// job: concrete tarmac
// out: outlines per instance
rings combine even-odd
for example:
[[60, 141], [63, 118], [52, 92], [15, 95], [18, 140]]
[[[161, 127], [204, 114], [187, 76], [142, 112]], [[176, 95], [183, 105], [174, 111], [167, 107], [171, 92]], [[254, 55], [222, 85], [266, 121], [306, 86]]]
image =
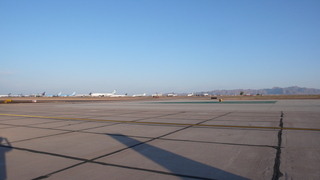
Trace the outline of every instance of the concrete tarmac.
[[220, 104], [216, 101], [181, 99], [163, 99], [154, 100], [115, 101], [109, 102], [66, 102], [44, 103], [10, 104], [0, 104], [0, 180], [33, 179], [69, 179], [163, 179], [320, 179], [320, 100], [286, 100], [264, 101], [226, 101]]

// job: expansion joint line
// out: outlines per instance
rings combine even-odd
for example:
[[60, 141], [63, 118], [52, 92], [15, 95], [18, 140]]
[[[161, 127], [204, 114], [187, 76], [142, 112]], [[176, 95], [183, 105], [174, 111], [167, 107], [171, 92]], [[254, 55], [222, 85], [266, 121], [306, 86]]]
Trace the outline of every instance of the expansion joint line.
[[282, 110], [281, 115], [279, 126], [281, 128], [278, 133], [278, 146], [276, 148], [276, 154], [274, 166], [274, 170], [272, 180], [278, 180], [282, 175], [283, 177], [283, 175], [280, 170], [281, 158], [281, 151], [282, 139], [283, 123], [283, 112]]
[[[147, 141], [143, 142], [130, 146], [127, 147], [111, 153], [94, 158], [89, 161], [94, 161], [103, 157], [109, 156], [116, 153], [120, 153], [119, 152], [134, 148], [134, 147], [149, 143], [158, 139], [160, 139], [164, 137], [181, 131], [187, 129], [194, 126], [190, 125], [182, 128], [168, 133], [157, 137], [155, 137]], [[172, 175], [183, 177], [186, 177], [186, 175], [177, 174], [173, 173]], [[227, 113], [214, 118], [211, 119], [213, 119], [227, 115], [231, 113], [232, 112], [229, 112]], [[209, 120], [205, 120], [196, 124], [200, 124]], [[205, 179], [207, 178], [199, 177], [192, 177], [195, 178]]]
[[138, 121], [150, 119], [155, 118], [166, 117], [167, 116], [176, 115], [184, 113], [184, 111], [181, 112], [168, 114], [156, 116], [154, 117], [140, 118], [142, 119], [133, 120], [130, 122], [138, 122]]
[[[155, 125], [172, 125], [181, 126], [192, 127], [190, 126], [199, 127], [204, 127], [231, 128], [240, 128], [261, 129], [265, 129], [278, 130], [276, 129], [283, 130], [281, 129], [288, 130], [294, 130], [313, 131], [320, 131], [320, 129], [314, 128], [304, 128], [284, 127], [274, 127], [254, 126], [248, 126], [228, 125], [222, 125], [206, 124], [202, 124], [203, 122], [198, 123], [196, 124], [176, 123], [172, 123], [152, 122], [147, 122], [133, 121], [113, 120], [97, 119], [77, 118], [60, 117], [40, 116], [26, 115], [6, 114], [1, 114], [0, 112], [0, 116], [9, 116], [13, 117], [16, 116], [20, 117], [37, 118], [51, 119], [66, 120], [70, 120], [91, 121], [104, 122], [123, 123], [134, 124]], [[222, 117], [220, 116], [219, 116], [215, 118]], [[211, 120], [215, 119], [214, 117], [213, 119], [209, 119]]]
[[197, 125], [199, 125], [210, 120], [212, 120], [220, 117], [225, 116], [233, 112], [228, 112], [228, 113], [215, 117], [211, 119], [202, 121], [198, 123], [197, 123], [194, 125], [189, 125], [185, 127], [169, 133], [165, 134], [155, 138], [153, 138], [153, 140], [162, 138], [169, 135], [176, 133], [189, 128], [194, 126]]
[[[108, 154], [93, 158], [89, 160], [86, 160], [82, 162], [76, 164], [50, 173], [36, 178], [32, 180], [40, 180], [45, 179], [57, 173], [73, 168], [89, 162], [94, 163], [107, 165], [111, 165], [113, 164], [107, 164], [99, 162], [96, 162], [95, 160], [112, 155], [126, 150], [134, 148], [134, 147], [142, 145], [161, 138], [169, 135], [186, 129], [192, 127], [192, 125], [188, 125], [190, 126], [184, 127], [182, 128], [172, 132], [162, 135], [158, 137], [153, 138], [147, 141], [138, 143], [139, 144], [132, 145], [114, 152]], [[162, 174], [166, 174], [181, 177], [193, 178], [198, 179], [206, 179], [210, 180], [207, 178], [194, 176], [190, 176], [181, 174], [172, 173], [168, 173], [160, 171], [153, 171], [149, 170], [139, 169], [140, 170], [148, 171]], [[213, 119], [224, 116], [231, 113], [231, 112], [224, 114], [214, 118]], [[205, 121], [196, 124], [200, 124], [207, 121], [206, 119]], [[114, 166], [116, 166], [116, 165], [112, 165]], [[212, 180], [214, 179], [209, 179]]]

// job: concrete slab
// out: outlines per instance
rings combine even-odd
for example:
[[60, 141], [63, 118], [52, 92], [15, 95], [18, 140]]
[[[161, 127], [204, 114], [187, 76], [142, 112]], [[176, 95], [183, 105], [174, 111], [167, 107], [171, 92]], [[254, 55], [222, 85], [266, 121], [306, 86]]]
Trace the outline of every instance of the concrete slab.
[[14, 110], [4, 111], [6, 112], [2, 114], [10, 114], [25, 115], [37, 115], [35, 114], [40, 115], [41, 115], [38, 111], [34, 112], [35, 111], [29, 111], [16, 109]]
[[184, 127], [165, 126], [157, 125], [149, 125], [129, 124], [117, 124], [115, 125], [109, 126], [92, 129], [86, 130], [83, 131], [86, 132], [104, 133], [115, 134], [121, 134], [129, 136], [138, 136], [152, 138], [164, 135], [182, 128]]
[[[126, 111], [144, 110], [149, 111], [153, 110], [158, 111], [165, 111], [169, 112], [174, 111], [201, 111], [199, 112], [208, 111], [238, 111], [236, 110], [243, 111], [267, 111], [271, 109], [274, 104], [177, 104], [163, 104], [159, 103], [141, 102], [123, 102], [119, 103], [86, 103], [80, 104], [64, 104], [59, 107], [71, 107], [84, 109], [88, 108], [95, 109], [116, 109]], [[279, 109], [275, 110], [279, 112]]]
[[78, 131], [88, 129], [92, 129], [101, 127], [106, 126], [110, 126], [118, 123], [102, 122], [82, 122], [84, 123], [76, 124], [72, 124], [72, 125], [56, 127], [55, 129], [60, 129], [67, 130]]
[[29, 115], [44, 116], [49, 116], [56, 115], [60, 115], [59, 113], [51, 112], [35, 111], [21, 111], [17, 112], [13, 112], [10, 114], [25, 115]]
[[284, 112], [284, 118], [283, 116], [284, 123], [291, 122], [320, 122], [319, 118], [320, 116], [320, 112]]
[[60, 122], [60, 120], [49, 119], [33, 118], [23, 117], [18, 118], [20, 119], [15, 119], [3, 121], [1, 121], [2, 124], [17, 125], [31, 125], [42, 124], [47, 123]]
[[280, 179], [284, 179], [282, 180], [289, 179], [320, 179], [320, 173], [319, 169], [320, 165], [320, 149], [300, 148], [282, 148], [281, 155], [281, 164], [280, 171], [281, 171], [283, 175]]
[[277, 101], [277, 103], [273, 106], [270, 109], [270, 111], [278, 110], [285, 111], [312, 111], [319, 112], [320, 110], [320, 106], [316, 105], [320, 102], [319, 100], [280, 100], [282, 101]]
[[307, 131], [289, 130], [284, 130], [282, 133], [282, 147], [289, 148], [304, 148], [315, 149], [320, 150], [320, 140], [319, 142], [320, 136], [320, 131]]
[[22, 118], [20, 117], [14, 117], [10, 116], [12, 117], [8, 116], [0, 116], [0, 123], [3, 122], [10, 120], [16, 120]]
[[[69, 114], [61, 114], [57, 116], [57, 117], [72, 118], [79, 118], [88, 119], [96, 116], [90, 115], [84, 115], [80, 113], [74, 114], [75, 113], [71, 113]], [[56, 117], [56, 116], [57, 115], [53, 116], [54, 117]]]
[[320, 112], [303, 112], [299, 111], [297, 112], [284, 112], [283, 122], [283, 126], [285, 127], [294, 128], [316, 128], [320, 129], [320, 122], [319, 118], [320, 116]]
[[62, 116], [66, 114], [64, 113], [57, 113], [51, 112], [45, 113], [47, 112], [42, 112], [38, 114], [37, 113], [33, 114], [24, 113], [26, 114], [24, 115], [32, 115], [36, 116], [51, 117], [62, 117]]
[[11, 108], [7, 108], [7, 106], [4, 106], [0, 104], [0, 113], [3, 114], [14, 114], [18, 111], [16, 111]]
[[3, 114], [18, 114], [20, 111], [12, 109], [4, 108], [3, 104], [2, 107], [0, 104], [1, 109], [0, 107], [0, 113]]
[[254, 111], [249, 110], [245, 111], [239, 111], [231, 112], [228, 114], [226, 115], [229, 117], [280, 117], [281, 113], [281, 111]]
[[118, 113], [111, 113], [105, 112], [107, 113], [86, 113], [82, 114], [85, 115], [91, 118], [98, 117], [113, 116], [117, 116], [120, 114]]
[[319, 169], [320, 165], [320, 131], [305, 131], [283, 130], [282, 140], [281, 163], [280, 169], [284, 176], [280, 179], [320, 179], [320, 173]]
[[[143, 179], [162, 180], [181, 180], [182, 178], [178, 176], [170, 175], [159, 172], [159, 173], [154, 172], [146, 170], [139, 170], [132, 168], [102, 165], [100, 164], [87, 163], [86, 164], [75, 167], [59, 173], [53, 175], [47, 178], [49, 180], [66, 179], [70, 180], [89, 179], [106, 179], [111, 180], [122, 179], [139, 180]], [[182, 179], [191, 180], [195, 178], [189, 178], [185, 177]]]
[[[106, 111], [105, 109], [95, 108], [95, 105], [100, 104], [102, 106], [104, 106], [106, 104], [111, 104], [109, 103], [104, 103], [106, 102], [100, 103], [93, 103], [95, 102], [89, 103], [85, 103], [85, 102], [83, 103], [73, 104], [73, 106], [68, 106], [71, 104], [67, 103], [69, 104], [58, 105], [57, 108], [66, 107], [70, 107], [75, 110], [78, 110], [80, 106], [81, 107], [85, 107], [80, 109], [82, 109], [81, 112], [86, 113], [113, 113], [124, 112], [115, 108], [111, 108]], [[87, 105], [91, 105], [89, 104], [93, 104], [93, 106], [89, 106], [87, 109]]]
[[8, 125], [4, 125], [0, 124], [0, 129], [9, 128], [14, 128], [15, 126]]
[[309, 129], [307, 128], [316, 129], [320, 129], [320, 122], [286, 122], [284, 126], [283, 124], [283, 127], [290, 128], [304, 128]]
[[[81, 158], [90, 159], [97, 157], [114, 152], [127, 147], [113, 138], [109, 135], [99, 134], [92, 134], [86, 133], [73, 132], [65, 134], [52, 136], [44, 138], [31, 140], [22, 142], [10, 143], [15, 147], [17, 147], [53, 153], [60, 154], [73, 157], [77, 157]], [[131, 146], [135, 144], [138, 140], [139, 141], [143, 142], [149, 139], [143, 138], [135, 138], [132, 140], [121, 137], [116, 138], [122, 139]]]
[[230, 113], [232, 111], [185, 111], [184, 114], [189, 115], [187, 114], [192, 115], [206, 116], [213, 117], [222, 116]]
[[179, 114], [169, 115], [161, 117], [158, 118], [173, 119], [180, 119], [195, 120], [206, 120], [218, 117], [218, 116], [207, 115], [193, 114], [186, 114], [182, 113], [184, 114]]
[[255, 121], [264, 122], [268, 121], [268, 122], [272, 121], [275, 122], [279, 122], [281, 117], [280, 118], [280, 114], [277, 116], [259, 116], [251, 115], [251, 117], [249, 113], [248, 112], [247, 116], [230, 116], [228, 115], [220, 117], [214, 118], [214, 120], [227, 121]]
[[147, 114], [132, 113], [130, 114], [120, 114], [116, 116], [119, 117], [131, 117], [142, 118], [140, 119], [145, 118], [156, 118], [160, 116], [160, 117], [168, 115], [166, 114], [157, 115]]
[[247, 126], [264, 127], [279, 127], [279, 122], [262, 122], [240, 121], [221, 121], [211, 120], [201, 124], [208, 125], [218, 125], [235, 126]]
[[90, 119], [94, 119], [109, 120], [113, 120], [128, 121], [133, 121], [141, 119], [140, 117], [132, 117], [116, 116], [99, 116], [95, 117], [91, 117]]
[[80, 161], [69, 159], [43, 154], [28, 152], [29, 151], [18, 150], [10, 148], [0, 147], [0, 179], [6, 180], [23, 179], [33, 179], [41, 176], [67, 167], [78, 163]]
[[0, 137], [5, 138], [7, 138], [9, 142], [13, 142], [31, 139], [43, 137], [52, 135], [64, 133], [66, 131], [59, 130], [41, 129], [37, 128], [23, 127], [17, 127], [13, 128], [9, 128], [1, 129], [0, 133]]
[[132, 114], [146, 115], [155, 116], [157, 116], [155, 117], [166, 115], [171, 113], [168, 113], [168, 111], [161, 111], [153, 110], [151, 111], [147, 110], [145, 111], [135, 111], [137, 112]]
[[193, 127], [169, 135], [164, 137], [165, 139], [180, 140], [186, 141], [209, 142], [220, 144], [238, 145], [242, 145], [247, 146], [245, 145], [264, 146], [277, 146], [278, 140], [278, 130], [260, 130], [254, 129], [250, 130], [232, 129], [221, 129], [205, 128]]
[[62, 127], [75, 125], [83, 123], [86, 123], [82, 121], [72, 120], [59, 120], [55, 122], [45, 123], [32, 125], [32, 127], [45, 128], [54, 128], [54, 129]]
[[272, 148], [258, 147], [238, 146], [236, 147], [227, 145], [189, 142], [181, 142], [165, 140], [156, 140], [147, 144], [143, 144], [122, 152], [96, 160], [98, 161], [126, 166], [161, 171], [192, 176], [196, 176], [200, 178], [223, 179], [272, 179], [272, 174], [275, 154], [276, 150]]
[[195, 124], [205, 121], [203, 120], [192, 120], [186, 119], [188, 120], [184, 119], [173, 119], [157, 118], [150, 118], [152, 119], [139, 120], [139, 122], [153, 122], [158, 123], [156, 122], [161, 123], [173, 123], [188, 124]]
[[[80, 179], [90, 174], [90, 179], [105, 177], [105, 172], [109, 173], [108, 179], [148, 179], [149, 175], [154, 179], [186, 179], [191, 177], [198, 178], [237, 179], [272, 179], [273, 174], [278, 174], [277, 162], [280, 167], [279, 171], [285, 175], [280, 178], [309, 179], [319, 179], [319, 138], [319, 131], [297, 130], [289, 130], [285, 129], [279, 134], [280, 130], [264, 129], [248, 129], [233, 127], [220, 128], [212, 127], [192, 127], [173, 125], [169, 125], [122, 123], [99, 122], [80, 120], [59, 120], [38, 118], [10, 117], [6, 120], [0, 115], [0, 137], [3, 145], [8, 144], [3, 138], [7, 138], [14, 148], [22, 148], [24, 152], [31, 152], [46, 160], [42, 155], [46, 153], [50, 156], [71, 160], [73, 156], [83, 159], [93, 159], [93, 161], [67, 169], [58, 162], [59, 168], [41, 171], [41, 176], [52, 173], [59, 169], [59, 173], [54, 174], [48, 178], [55, 179]], [[128, 102], [86, 103], [52, 103], [0, 105], [0, 113], [41, 115], [45, 116], [82, 117], [108, 120], [112, 117], [117, 118], [110, 120], [129, 121], [183, 123], [192, 124], [207, 120], [207, 124], [249, 126], [279, 127], [281, 111], [284, 112], [283, 127], [307, 127], [318, 128], [320, 113], [320, 100], [299, 100], [295, 101], [279, 100], [274, 104], [170, 104], [153, 104], [137, 101]], [[13, 162], [9, 167], [19, 166], [24, 163], [19, 161], [20, 156], [7, 156], [7, 150], [2, 155], [2, 162], [5, 156], [7, 162]], [[26, 179], [23, 174], [16, 173], [15, 179]], [[128, 136], [121, 136], [109, 135], [122, 133]], [[12, 120], [18, 120], [13, 124], [5, 124]], [[31, 161], [30, 168], [37, 168]], [[281, 150], [277, 147], [281, 141]], [[1, 163], [7, 167], [8, 163]], [[48, 160], [51, 164], [56, 162]], [[214, 117], [211, 121], [207, 119]], [[42, 166], [46, 169], [46, 164]]]

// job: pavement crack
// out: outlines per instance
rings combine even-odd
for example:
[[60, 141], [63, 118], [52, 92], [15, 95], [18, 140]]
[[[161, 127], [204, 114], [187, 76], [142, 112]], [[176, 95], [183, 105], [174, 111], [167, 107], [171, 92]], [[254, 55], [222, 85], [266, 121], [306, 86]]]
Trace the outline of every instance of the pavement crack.
[[281, 128], [278, 133], [278, 145], [276, 149], [277, 150], [276, 153], [274, 168], [273, 168], [274, 170], [272, 178], [272, 180], [278, 180], [282, 175], [283, 177], [283, 175], [280, 170], [281, 158], [281, 148], [282, 142], [283, 120], [283, 112], [281, 112], [281, 116], [279, 125]]

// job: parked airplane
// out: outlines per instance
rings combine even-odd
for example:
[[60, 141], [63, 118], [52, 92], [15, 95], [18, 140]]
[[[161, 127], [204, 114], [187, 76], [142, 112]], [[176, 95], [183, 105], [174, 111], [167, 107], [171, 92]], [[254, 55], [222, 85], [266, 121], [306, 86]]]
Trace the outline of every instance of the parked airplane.
[[47, 97], [59, 97], [61, 94], [61, 92], [57, 94], [51, 94], [44, 96]]
[[127, 92], [125, 95], [112, 95], [109, 97], [126, 97], [127, 96]]
[[188, 97], [195, 95], [192, 93], [187, 95], [188, 96], [190, 96]]
[[93, 97], [109, 97], [116, 94], [116, 90], [115, 90], [111, 93], [92, 93], [92, 91], [89, 95]]
[[19, 95], [13, 95], [10, 93], [7, 95], [0, 95], [0, 97], [21, 97], [20, 93]]
[[131, 95], [133, 96], [131, 97], [141, 97], [146, 96], [146, 93], [142, 94]]
[[152, 97], [158, 97], [162, 96], [162, 93], [159, 94], [157, 93], [153, 94], [152, 93]]
[[71, 93], [73, 94], [62, 94], [60, 93], [61, 94], [57, 96], [61, 97], [66, 97], [75, 96], [75, 94], [76, 92]]
[[19, 94], [17, 95], [11, 95], [8, 97], [23, 97]]
[[41, 94], [37, 93], [39, 94], [33, 94], [23, 96], [25, 97], [42, 97], [46, 96], [46, 92], [44, 92]]
[[17, 95], [13, 95], [10, 93], [7, 95], [0, 95], [0, 97], [28, 97], [28, 95], [23, 95], [22, 93]]
[[177, 95], [178, 94], [170, 93], [166, 95], [169, 97], [176, 97]]
[[79, 97], [87, 97], [91, 96], [90, 93], [88, 94], [77, 94], [74, 96]]
[[7, 94], [9, 95], [0, 95], [0, 97], [10, 97], [11, 93]]

